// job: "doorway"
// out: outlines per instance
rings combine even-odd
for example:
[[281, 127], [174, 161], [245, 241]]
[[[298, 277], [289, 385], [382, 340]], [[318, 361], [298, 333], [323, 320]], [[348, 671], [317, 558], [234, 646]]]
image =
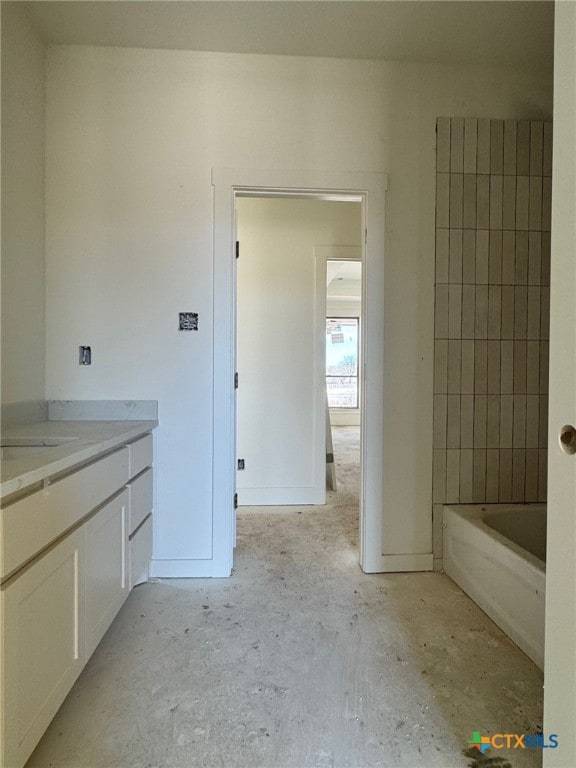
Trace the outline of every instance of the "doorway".
[[264, 196], [337, 200], [361, 202], [364, 264], [363, 282], [365, 301], [364, 309], [363, 364], [360, 374], [363, 408], [362, 425], [362, 497], [360, 501], [360, 534], [359, 561], [364, 572], [398, 570], [400, 557], [402, 568], [407, 570], [406, 555], [383, 555], [387, 497], [383, 482], [383, 465], [384, 421], [387, 408], [383, 385], [384, 357], [384, 210], [386, 177], [378, 174], [329, 173], [309, 171], [252, 171], [223, 169], [212, 173], [215, 188], [214, 345], [213, 546], [212, 575], [229, 575], [232, 567], [235, 517], [233, 507], [237, 466], [236, 446], [236, 391], [234, 387], [236, 368], [236, 261], [234, 257], [236, 236], [236, 203], [241, 197]]
[[[316, 243], [344, 242], [361, 257], [361, 204], [360, 200], [322, 199], [311, 197], [244, 196], [239, 194], [236, 203], [236, 228], [238, 243], [236, 306], [236, 338], [239, 385], [237, 393], [237, 491], [239, 506], [323, 505], [326, 499], [327, 440], [329, 443], [326, 382], [337, 398], [337, 389], [355, 382], [358, 391], [360, 380], [356, 354], [355, 370], [345, 377], [326, 377], [326, 329], [328, 275], [336, 287], [352, 286], [359, 291], [360, 281], [338, 279], [325, 255], [330, 246], [315, 246]], [[359, 419], [359, 402], [355, 402], [355, 411]], [[329, 337], [339, 341], [338, 333]], [[343, 298], [333, 309], [345, 303]]]
[[326, 302], [326, 326], [325, 345], [327, 408], [327, 486], [339, 494], [346, 493], [352, 496], [350, 500], [355, 506], [362, 495], [360, 485], [361, 407], [360, 373], [362, 365], [362, 265], [360, 248], [348, 247], [320, 247], [316, 249], [316, 259], [325, 262]]

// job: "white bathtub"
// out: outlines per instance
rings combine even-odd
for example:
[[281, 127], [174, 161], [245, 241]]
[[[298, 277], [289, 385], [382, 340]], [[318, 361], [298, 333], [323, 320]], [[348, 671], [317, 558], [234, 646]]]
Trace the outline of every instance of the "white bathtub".
[[543, 668], [544, 658], [546, 518], [546, 504], [445, 505], [443, 511], [443, 554], [445, 571], [538, 666]]

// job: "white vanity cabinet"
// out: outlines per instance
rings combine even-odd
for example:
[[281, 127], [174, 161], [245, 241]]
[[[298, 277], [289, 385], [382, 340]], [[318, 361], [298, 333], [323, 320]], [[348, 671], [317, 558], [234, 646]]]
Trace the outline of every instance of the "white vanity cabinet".
[[3, 505], [0, 522], [0, 614], [2, 630], [0, 638], [0, 768], [22, 768], [128, 595], [132, 585], [147, 578], [151, 553], [152, 473], [152, 436], [148, 434], [64, 475], [45, 482], [44, 486]]

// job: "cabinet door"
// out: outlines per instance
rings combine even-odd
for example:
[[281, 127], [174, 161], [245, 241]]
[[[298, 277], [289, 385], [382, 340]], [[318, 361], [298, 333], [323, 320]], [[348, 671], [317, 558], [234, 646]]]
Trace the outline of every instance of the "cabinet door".
[[128, 592], [127, 553], [128, 538], [127, 533], [128, 491], [124, 490], [89, 519], [85, 526], [86, 534], [86, 660], [91, 655], [102, 638], [127, 596]]
[[77, 531], [64, 539], [16, 577], [1, 587], [0, 598], [4, 632], [1, 661], [4, 692], [1, 741], [2, 745], [2, 765], [12, 768], [23, 766], [69, 691], [84, 665], [84, 598], [82, 578], [84, 563], [84, 531]]

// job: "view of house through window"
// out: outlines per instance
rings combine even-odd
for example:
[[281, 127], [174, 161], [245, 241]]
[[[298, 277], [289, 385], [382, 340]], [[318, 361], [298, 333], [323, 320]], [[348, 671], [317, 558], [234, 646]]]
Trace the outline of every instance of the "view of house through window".
[[326, 318], [326, 382], [329, 408], [351, 408], [355, 409], [359, 407], [358, 386], [359, 318], [333, 318]]

